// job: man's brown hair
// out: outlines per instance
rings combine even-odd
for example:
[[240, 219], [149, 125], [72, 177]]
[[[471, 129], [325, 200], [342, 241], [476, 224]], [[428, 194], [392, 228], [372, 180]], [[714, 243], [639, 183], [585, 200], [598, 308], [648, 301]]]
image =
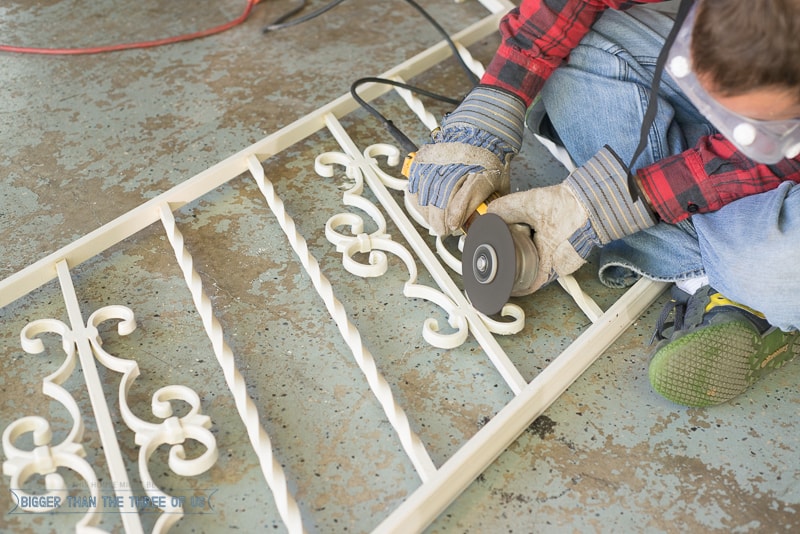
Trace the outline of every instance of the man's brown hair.
[[712, 83], [715, 90], [726, 96], [737, 96], [756, 89], [773, 88], [790, 91], [800, 103], [800, 0], [699, 0], [692, 36], [692, 61], [695, 72]]

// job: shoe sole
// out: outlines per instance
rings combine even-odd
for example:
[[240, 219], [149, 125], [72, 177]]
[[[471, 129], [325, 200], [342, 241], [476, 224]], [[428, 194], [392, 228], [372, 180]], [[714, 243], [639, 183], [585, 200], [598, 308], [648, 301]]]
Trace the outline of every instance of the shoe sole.
[[762, 337], [748, 322], [727, 322], [698, 329], [670, 342], [656, 352], [649, 366], [649, 377], [652, 387], [665, 398], [682, 405], [698, 407], [710, 406], [729, 401], [743, 392], [764, 374], [785, 364], [800, 353], [797, 333], [785, 333], [777, 329], [771, 329]]

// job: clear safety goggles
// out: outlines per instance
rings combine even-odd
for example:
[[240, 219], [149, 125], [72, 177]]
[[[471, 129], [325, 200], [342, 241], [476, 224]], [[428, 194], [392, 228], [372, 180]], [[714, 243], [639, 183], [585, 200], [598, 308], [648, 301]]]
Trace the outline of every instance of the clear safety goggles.
[[793, 158], [800, 154], [800, 118], [796, 119], [773, 121], [760, 121], [740, 115], [724, 107], [706, 92], [692, 70], [691, 57], [691, 38], [696, 12], [696, 3], [688, 13], [669, 52], [665, 67], [678, 86], [701, 113], [729, 140], [748, 157], [760, 163], [773, 164], [785, 158]]

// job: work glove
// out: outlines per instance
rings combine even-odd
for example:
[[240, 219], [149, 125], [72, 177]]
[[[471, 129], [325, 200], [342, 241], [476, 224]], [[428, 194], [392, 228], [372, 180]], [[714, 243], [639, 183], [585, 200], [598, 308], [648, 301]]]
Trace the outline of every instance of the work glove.
[[528, 288], [518, 294], [530, 294], [558, 277], [571, 274], [584, 264], [593, 247], [601, 246], [654, 225], [656, 221], [649, 206], [644, 202], [641, 195], [633, 201], [627, 185], [627, 168], [607, 145], [582, 166], [575, 170], [560, 184], [510, 194], [492, 201], [488, 206], [488, 212], [496, 213], [509, 224], [522, 223], [533, 229], [533, 242], [539, 257], [538, 273]]
[[476, 86], [456, 109], [442, 120], [441, 127], [431, 132], [432, 141], [422, 146], [417, 152], [409, 169], [408, 200], [424, 218], [433, 233], [439, 236], [449, 235], [457, 231], [472, 212], [494, 192], [508, 193], [510, 183], [509, 164], [521, 147], [524, 120], [526, 108], [522, 100], [508, 92], [487, 86]]

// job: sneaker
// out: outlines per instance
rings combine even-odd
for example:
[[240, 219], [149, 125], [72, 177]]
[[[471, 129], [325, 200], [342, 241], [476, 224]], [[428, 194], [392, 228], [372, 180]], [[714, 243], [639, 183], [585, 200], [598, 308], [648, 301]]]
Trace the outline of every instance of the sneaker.
[[705, 286], [691, 296], [674, 286], [671, 299], [658, 320], [654, 340], [659, 340], [649, 365], [649, 377], [652, 387], [665, 398], [682, 405], [701, 407], [723, 403], [743, 393], [749, 386], [771, 370], [781, 367], [800, 353], [800, 331], [785, 332], [769, 324], [759, 312], [729, 300], [709, 286]]

